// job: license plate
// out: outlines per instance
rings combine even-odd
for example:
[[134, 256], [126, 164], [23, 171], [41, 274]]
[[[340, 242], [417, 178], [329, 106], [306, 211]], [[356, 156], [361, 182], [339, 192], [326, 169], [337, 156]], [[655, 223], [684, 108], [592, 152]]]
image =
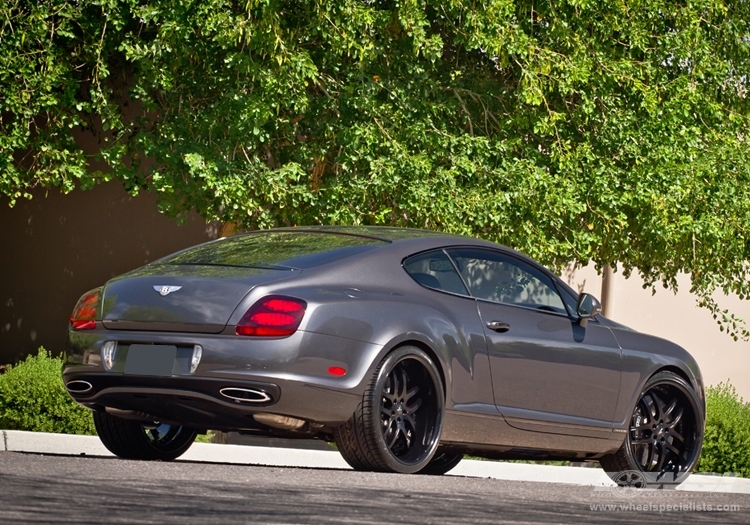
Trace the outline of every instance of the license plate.
[[173, 371], [177, 349], [177, 347], [172, 345], [141, 345], [138, 344], [129, 346], [124, 370], [124, 374], [155, 376], [171, 376]]

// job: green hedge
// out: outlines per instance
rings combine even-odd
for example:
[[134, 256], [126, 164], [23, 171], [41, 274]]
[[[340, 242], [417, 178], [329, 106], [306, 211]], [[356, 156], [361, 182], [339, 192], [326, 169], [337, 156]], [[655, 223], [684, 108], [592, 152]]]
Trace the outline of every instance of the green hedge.
[[44, 348], [40, 348], [36, 356], [28, 356], [26, 360], [8, 368], [6, 372], [0, 376], [0, 429], [77, 434], [95, 434], [91, 411], [75, 403], [68, 394], [62, 382], [61, 371], [63, 363], [62, 358], [52, 357]]
[[746, 403], [738, 395], [734, 387], [728, 383], [721, 383], [713, 387], [709, 387], [706, 392], [707, 404], [707, 413], [706, 430], [701, 458], [697, 470], [699, 472], [734, 473], [743, 477], [750, 477], [750, 403]]

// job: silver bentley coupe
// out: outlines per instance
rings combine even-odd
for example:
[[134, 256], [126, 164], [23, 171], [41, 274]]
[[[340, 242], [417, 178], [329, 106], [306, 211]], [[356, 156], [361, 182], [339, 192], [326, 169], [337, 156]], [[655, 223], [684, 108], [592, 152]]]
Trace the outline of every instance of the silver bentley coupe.
[[429, 231], [376, 227], [302, 227], [249, 232], [188, 248], [113, 279], [81, 297], [70, 318], [63, 381], [73, 400], [91, 409], [101, 442], [119, 458], [171, 461], [185, 452], [198, 434], [210, 429], [289, 438], [316, 438], [334, 443], [353, 469], [443, 475], [466, 455], [503, 459], [598, 461], [617, 483], [668, 487], [682, 482], [696, 465], [702, 445], [705, 415], [704, 387], [698, 365], [688, 352], [673, 343], [629, 329], [602, 316], [600, 303], [588, 293], [577, 293], [547, 269], [511, 249], [485, 241]]

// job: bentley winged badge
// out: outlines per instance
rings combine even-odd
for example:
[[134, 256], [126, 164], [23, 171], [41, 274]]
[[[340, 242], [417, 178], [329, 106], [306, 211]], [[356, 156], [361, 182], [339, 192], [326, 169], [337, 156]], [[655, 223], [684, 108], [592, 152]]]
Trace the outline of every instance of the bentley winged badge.
[[156, 285], [152, 287], [155, 288], [153, 289], [161, 294], [159, 295], [165, 296], [173, 292], [180, 290], [183, 286], [174, 286], [160, 285]]

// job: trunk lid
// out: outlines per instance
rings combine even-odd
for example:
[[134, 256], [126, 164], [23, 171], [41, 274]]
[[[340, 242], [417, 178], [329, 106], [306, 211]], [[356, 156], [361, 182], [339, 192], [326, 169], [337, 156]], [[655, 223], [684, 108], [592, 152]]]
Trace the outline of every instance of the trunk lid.
[[151, 264], [109, 281], [104, 288], [102, 322], [107, 329], [217, 333], [224, 329], [231, 315], [248, 292], [257, 285], [282, 280], [299, 274], [300, 270], [280, 267], [268, 268], [257, 268], [196, 264]]

